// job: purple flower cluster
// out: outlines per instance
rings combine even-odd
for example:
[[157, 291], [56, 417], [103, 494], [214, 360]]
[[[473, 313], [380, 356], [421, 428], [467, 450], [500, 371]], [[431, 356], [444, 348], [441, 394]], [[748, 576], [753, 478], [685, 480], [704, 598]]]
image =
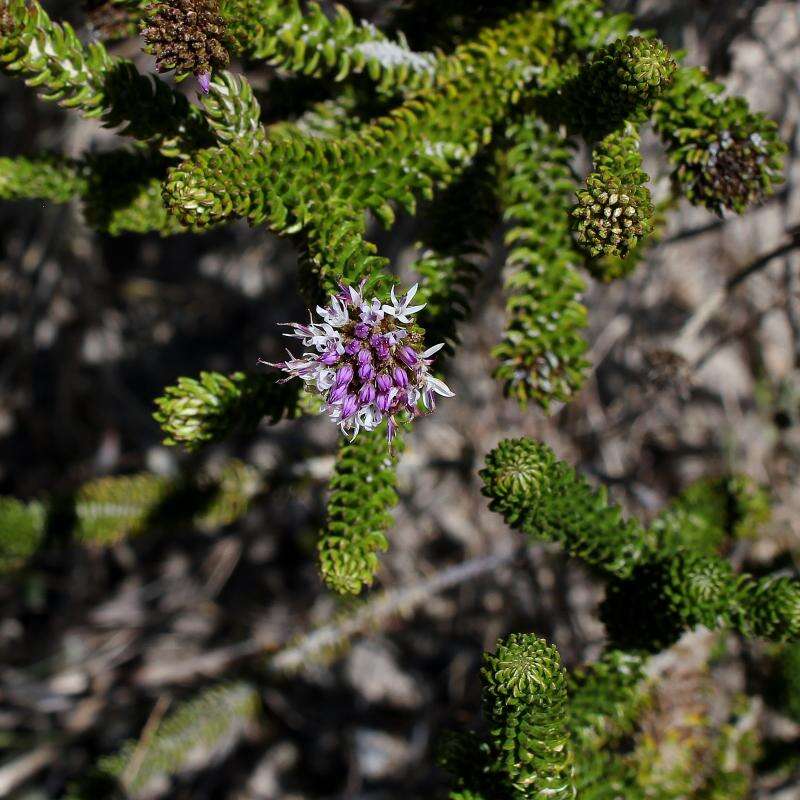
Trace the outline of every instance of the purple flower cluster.
[[376, 297], [368, 301], [362, 297], [363, 283], [359, 290], [341, 284], [339, 293], [332, 296], [328, 306], [316, 308], [320, 321], [316, 323], [312, 317], [308, 324], [287, 323], [294, 330], [286, 336], [300, 339], [307, 350], [298, 359], [289, 351], [289, 360], [277, 363], [262, 362], [279, 368], [290, 375], [285, 380], [298, 377], [325, 397], [324, 411], [346, 432], [355, 436], [360, 429], [373, 430], [386, 418], [388, 440], [392, 442], [400, 422], [434, 410], [436, 394], [449, 397], [454, 395], [447, 385], [429, 373], [433, 355], [444, 346], [439, 344], [423, 351], [421, 336], [412, 330], [412, 317], [425, 305], [410, 305], [418, 288], [415, 284], [402, 299], [398, 300], [392, 287], [390, 303], [382, 304]]

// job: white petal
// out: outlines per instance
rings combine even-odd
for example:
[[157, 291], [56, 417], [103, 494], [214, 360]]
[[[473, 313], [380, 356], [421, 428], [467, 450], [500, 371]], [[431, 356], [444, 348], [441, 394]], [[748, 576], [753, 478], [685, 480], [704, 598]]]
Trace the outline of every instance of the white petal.
[[440, 350], [444, 347], [444, 343], [440, 343], [429, 348], [421, 354], [421, 358], [427, 358], [434, 354]]
[[408, 304], [413, 298], [417, 292], [419, 284], [415, 283], [409, 290], [406, 296], [405, 300], [405, 304]]
[[401, 329], [397, 329], [392, 331], [388, 331], [385, 335], [391, 345], [395, 345], [408, 335], [408, 331]]
[[336, 370], [329, 368], [327, 368], [319, 371], [316, 377], [317, 382], [317, 386], [320, 391], [325, 391], [333, 386], [335, 382]]
[[441, 396], [450, 397], [455, 396], [455, 393], [441, 380], [429, 375], [426, 379], [426, 386]]
[[354, 428], [351, 440], [352, 441], [355, 439], [360, 429], [361, 425], [356, 414], [347, 420], [345, 424], [350, 425]]
[[382, 415], [379, 409], [373, 404], [361, 409], [358, 413], [359, 421], [364, 428], [366, 430], [370, 431], [375, 429], [382, 420]]

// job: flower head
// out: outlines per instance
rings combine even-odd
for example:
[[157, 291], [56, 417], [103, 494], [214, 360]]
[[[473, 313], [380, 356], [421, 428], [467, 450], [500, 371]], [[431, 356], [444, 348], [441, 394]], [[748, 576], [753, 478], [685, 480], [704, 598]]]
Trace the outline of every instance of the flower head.
[[424, 350], [420, 335], [412, 329], [413, 317], [425, 304], [410, 305], [418, 287], [414, 285], [401, 300], [397, 298], [393, 287], [390, 304], [383, 304], [376, 298], [368, 300], [362, 297], [363, 284], [358, 288], [342, 285], [326, 306], [317, 306], [318, 322], [311, 318], [308, 323], [287, 323], [293, 331], [284, 335], [300, 340], [307, 351], [296, 357], [290, 352], [287, 361], [270, 364], [288, 374], [287, 380], [297, 377], [325, 398], [324, 412], [345, 432], [355, 436], [360, 429], [373, 430], [386, 418], [388, 439], [390, 443], [401, 423], [435, 409], [435, 395], [450, 397], [454, 394], [443, 381], [431, 375], [432, 356], [444, 346], [439, 344]]
[[142, 31], [147, 51], [155, 55], [157, 71], [161, 72], [175, 70], [179, 75], [193, 73], [196, 78], [200, 89], [205, 95], [210, 91], [211, 72], [228, 66], [230, 59], [227, 49], [230, 39], [225, 20], [220, 14], [220, 0], [153, 0], [146, 9], [146, 24]]

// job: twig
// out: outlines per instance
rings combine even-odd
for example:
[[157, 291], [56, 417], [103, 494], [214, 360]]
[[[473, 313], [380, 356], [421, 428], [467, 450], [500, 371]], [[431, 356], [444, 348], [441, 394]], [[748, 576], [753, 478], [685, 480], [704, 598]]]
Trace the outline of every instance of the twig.
[[219, 676], [239, 661], [268, 651], [275, 643], [254, 638], [214, 649], [189, 658], [185, 658], [175, 661], [158, 662], [144, 666], [134, 675], [137, 686], [152, 687], [188, 682], [200, 675], [207, 678]]
[[326, 651], [333, 650], [368, 627], [381, 623], [394, 616], [410, 612], [432, 596], [460, 584], [493, 571], [512, 562], [519, 555], [516, 551], [508, 554], [484, 556], [447, 568], [420, 582], [411, 586], [388, 590], [378, 595], [356, 611], [306, 634], [297, 642], [273, 655], [267, 663], [267, 671], [273, 673], [291, 673], [297, 671]]
[[798, 310], [798, 297], [800, 293], [800, 278], [791, 257], [787, 257], [784, 262], [784, 273], [786, 288], [785, 306], [787, 319], [792, 335], [794, 368], [800, 368], [800, 314]]
[[[699, 350], [697, 346], [697, 340], [701, 331], [735, 289], [753, 275], [767, 267], [774, 259], [787, 255], [793, 250], [800, 247], [800, 227], [788, 230], [790, 240], [761, 256], [754, 261], [731, 276], [722, 287], [713, 292], [695, 311], [683, 326], [671, 350], [685, 359], [687, 370], [694, 371], [700, 368], [730, 336], [730, 332], [714, 341], [709, 347]], [[599, 435], [603, 440], [615, 434], [623, 427], [627, 427], [652, 411], [656, 406], [655, 401], [661, 391], [658, 385], [652, 384], [646, 388], [640, 401], [640, 407], [622, 413], [618, 417], [607, 422]], [[748, 327], [753, 325], [750, 319]]]
[[773, 260], [787, 254], [800, 245], [800, 236], [797, 231], [790, 231], [790, 240], [759, 257], [750, 264], [738, 271], [726, 281], [724, 285], [711, 294], [695, 311], [683, 326], [673, 349], [692, 362], [690, 352], [701, 330], [720, 308], [732, 292], [746, 280], [769, 265]]
[[146, 755], [149, 742], [167, 710], [171, 701], [168, 696], [160, 696], [143, 729], [139, 740], [128, 764], [120, 779], [121, 784], [126, 787], [130, 786], [138, 773]]
[[51, 744], [44, 744], [30, 752], [0, 767], [0, 797], [6, 797], [16, 788], [34, 775], [40, 770], [55, 760], [58, 754], [56, 747]]
[[759, 311], [744, 324], [735, 329], [723, 333], [704, 349], [696, 354], [688, 363], [688, 368], [695, 371], [699, 371], [728, 341], [734, 341], [756, 328], [771, 311], [781, 306], [777, 302]]
[[789, 230], [790, 240], [760, 257], [751, 264], [735, 273], [726, 283], [726, 287], [729, 292], [733, 291], [736, 287], [757, 272], [764, 268], [774, 259], [784, 255], [790, 252], [794, 249], [800, 247], [800, 229]]
[[255, 638], [218, 648], [181, 661], [145, 666], [136, 675], [136, 685], [151, 687], [174, 683], [184, 683], [200, 675], [207, 677], [219, 676], [237, 662], [273, 651], [267, 663], [267, 672], [280, 673], [295, 671], [324, 651], [333, 649], [369, 627], [377, 625], [391, 617], [414, 610], [430, 597], [511, 563], [519, 553], [515, 552], [509, 554], [482, 556], [445, 569], [411, 586], [387, 590], [367, 601], [354, 612], [345, 613], [322, 627], [302, 635], [297, 641], [278, 650], [278, 643]]
[[[666, 247], [690, 239], [704, 235], [711, 232], [718, 231], [726, 225], [730, 218], [719, 218], [710, 222], [691, 228], [687, 228], [680, 230], [669, 236], [664, 238], [661, 242], [661, 246]], [[789, 193], [784, 186], [769, 197], [764, 200], [761, 205], [762, 208], [780, 203], [784, 203]]]

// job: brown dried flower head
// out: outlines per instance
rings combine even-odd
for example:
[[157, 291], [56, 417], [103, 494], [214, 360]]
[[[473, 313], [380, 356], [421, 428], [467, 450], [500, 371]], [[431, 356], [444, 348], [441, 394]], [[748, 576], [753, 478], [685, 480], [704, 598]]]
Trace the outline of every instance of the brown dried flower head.
[[179, 74], [193, 73], [199, 80], [201, 87], [206, 92], [212, 70], [227, 67], [230, 58], [224, 44], [226, 33], [225, 22], [219, 14], [219, 0], [163, 0], [150, 6], [148, 10], [148, 22], [143, 32], [147, 50], [155, 55], [158, 72], [174, 70]]
[[711, 198], [721, 206], [736, 209], [742, 209], [763, 199], [763, 187], [761, 181], [762, 164], [765, 158], [758, 145], [758, 139], [755, 143], [749, 139], [736, 139], [728, 136], [712, 146], [706, 163], [698, 178], [698, 190], [706, 197]]
[[7, 2], [0, 2], [0, 33], [4, 36], [9, 36], [13, 34], [17, 26], [14, 18], [8, 7]]

